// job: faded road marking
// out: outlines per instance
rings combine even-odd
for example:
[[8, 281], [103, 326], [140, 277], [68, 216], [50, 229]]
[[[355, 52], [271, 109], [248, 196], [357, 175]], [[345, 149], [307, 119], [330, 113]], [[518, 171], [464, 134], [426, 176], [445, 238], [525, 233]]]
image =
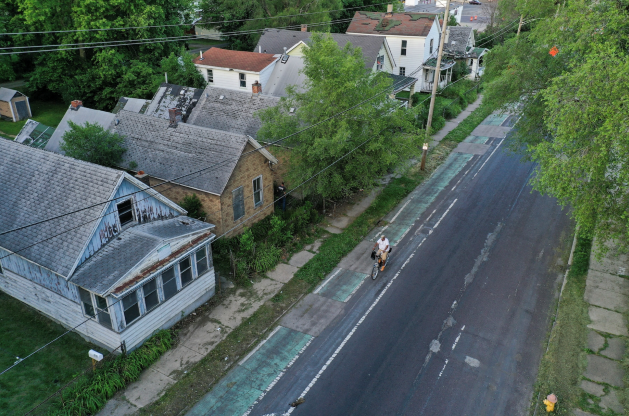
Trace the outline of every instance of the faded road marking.
[[467, 356], [466, 355], [465, 362], [472, 367], [479, 367], [480, 365], [480, 361], [474, 358]]
[[448, 363], [448, 359], [446, 359], [444, 363], [444, 365], [441, 371], [438, 376], [438, 380], [441, 377]]
[[491, 158], [496, 151], [500, 146], [504, 140], [503, 138], [500, 142], [492, 152], [490, 155], [481, 166], [477, 172], [476, 172], [472, 178], [473, 180], [477, 175], [481, 170], [482, 170], [485, 165]]

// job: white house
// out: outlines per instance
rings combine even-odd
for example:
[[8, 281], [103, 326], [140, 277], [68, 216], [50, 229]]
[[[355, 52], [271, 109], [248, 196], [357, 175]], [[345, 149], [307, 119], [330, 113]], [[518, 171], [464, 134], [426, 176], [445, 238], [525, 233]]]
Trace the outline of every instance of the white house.
[[[72, 328], [86, 339], [112, 351], [124, 343], [129, 350], [140, 345], [157, 330], [171, 326], [214, 295], [215, 280], [210, 243], [214, 239], [213, 225], [187, 217], [185, 210], [124, 171], [115, 170], [6, 140], [0, 140], [0, 175], [6, 183], [0, 203], [0, 230], [7, 233], [0, 234], [0, 289], [68, 328]], [[33, 181], [35, 176], [46, 180]]]
[[235, 51], [212, 47], [193, 60], [195, 65], [209, 85], [227, 89], [251, 91], [254, 84], [261, 85], [263, 90], [269, 77], [278, 58], [272, 54], [258, 53], [243, 51]]

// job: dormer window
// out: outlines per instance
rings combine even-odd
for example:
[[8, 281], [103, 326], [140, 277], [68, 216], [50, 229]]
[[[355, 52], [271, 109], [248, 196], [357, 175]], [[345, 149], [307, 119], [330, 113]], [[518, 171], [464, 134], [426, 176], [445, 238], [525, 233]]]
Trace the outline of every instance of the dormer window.
[[118, 204], [117, 205], [118, 215], [121, 226], [123, 226], [130, 223], [134, 221], [133, 214], [133, 210], [131, 198]]

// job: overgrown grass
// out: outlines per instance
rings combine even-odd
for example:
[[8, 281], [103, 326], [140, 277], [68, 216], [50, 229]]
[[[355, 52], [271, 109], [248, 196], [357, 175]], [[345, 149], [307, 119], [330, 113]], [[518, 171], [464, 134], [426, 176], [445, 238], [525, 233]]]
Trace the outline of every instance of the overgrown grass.
[[[27, 360], [21, 363], [0, 377], [0, 413], [8, 415], [22, 415], [66, 383], [76, 374], [91, 363], [87, 353], [91, 349], [101, 350], [84, 340], [78, 334], [70, 333]], [[57, 337], [66, 331], [62, 326], [53, 322], [25, 304], [0, 291], [0, 371], [14, 364], [20, 357], [24, 357]]]
[[[61, 101], [50, 101], [30, 100], [31, 111], [33, 115], [32, 119], [51, 127], [57, 127], [69, 106], [69, 103], [65, 103]], [[0, 120], [0, 132], [2, 132], [6, 135], [17, 135], [27, 121], [25, 119], [18, 122], [14, 122], [5, 120]]]
[[472, 133], [473, 130], [486, 118], [495, 110], [495, 107], [489, 104], [483, 103], [455, 128], [444, 137], [444, 140], [450, 140], [456, 142], [461, 142]]
[[532, 400], [530, 414], [532, 415], [536, 406], [538, 415], [545, 414], [545, 409], [541, 402], [550, 392], [556, 394], [558, 398], [558, 405], [554, 414], [561, 415], [572, 415], [573, 409], [577, 407], [581, 393], [579, 385], [586, 364], [587, 326], [589, 324], [588, 305], [584, 298], [586, 280], [592, 243], [592, 239], [582, 236], [578, 236], [572, 266], [568, 274], [565, 287], [561, 297], [555, 325], [551, 330], [548, 350], [542, 358]]

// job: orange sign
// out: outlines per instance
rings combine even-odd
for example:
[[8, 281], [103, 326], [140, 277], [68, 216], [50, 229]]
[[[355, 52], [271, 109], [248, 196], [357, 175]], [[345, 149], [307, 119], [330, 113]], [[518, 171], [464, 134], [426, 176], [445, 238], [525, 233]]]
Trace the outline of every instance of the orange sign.
[[550, 49], [549, 54], [553, 56], [553, 57], [557, 55], [559, 51], [557, 47], [555, 46], [554, 46]]

